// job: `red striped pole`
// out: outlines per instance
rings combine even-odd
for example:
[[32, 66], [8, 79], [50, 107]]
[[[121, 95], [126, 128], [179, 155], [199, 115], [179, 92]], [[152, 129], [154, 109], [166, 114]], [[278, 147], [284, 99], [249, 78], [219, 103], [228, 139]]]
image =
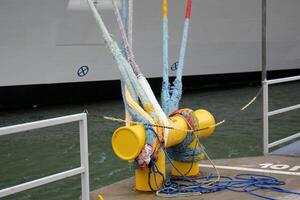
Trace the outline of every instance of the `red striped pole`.
[[186, 19], [190, 19], [191, 13], [192, 4], [192, 0], [188, 0], [186, 9], [186, 13], [185, 17]]

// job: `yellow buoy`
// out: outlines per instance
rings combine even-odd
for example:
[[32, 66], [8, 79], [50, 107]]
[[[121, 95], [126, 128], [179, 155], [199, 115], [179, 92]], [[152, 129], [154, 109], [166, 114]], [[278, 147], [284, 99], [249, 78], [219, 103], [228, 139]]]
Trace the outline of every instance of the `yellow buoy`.
[[181, 143], [186, 137], [187, 133], [186, 129], [187, 131], [189, 128], [183, 116], [179, 115], [175, 115], [175, 116], [170, 117], [169, 121], [169, 125], [170, 127], [174, 127], [176, 129], [173, 129], [169, 130], [167, 145], [166, 146], [167, 148], [178, 144]]
[[194, 133], [196, 133], [198, 137], [202, 138], [203, 137], [207, 137], [211, 135], [214, 131], [215, 127], [215, 120], [212, 114], [206, 110], [202, 109], [199, 109], [193, 112], [194, 115], [197, 119], [198, 123], [198, 127], [195, 128], [201, 130]]
[[[162, 175], [156, 174], [154, 177], [154, 172], [150, 173], [150, 176], [148, 176], [149, 174], [149, 170], [148, 168], [144, 170], [140, 169], [140, 168], [135, 171], [136, 183], [136, 189], [139, 191], [151, 191], [150, 185], [152, 188], [152, 189], [156, 191], [158, 188], [156, 187], [161, 187], [162, 184], [164, 179], [165, 179], [166, 169], [165, 153], [162, 151], [160, 151], [158, 155], [158, 159], [157, 160], [156, 165], [161, 173], [162, 173], [164, 177], [160, 176]], [[148, 177], [150, 177], [150, 181], [149, 179]]]
[[145, 144], [146, 136], [144, 127], [141, 125], [136, 125], [132, 126], [127, 126], [118, 128], [114, 133], [112, 137], [112, 146], [115, 153], [118, 157], [124, 160], [134, 160], [139, 154], [143, 148]]
[[[197, 125], [196, 129], [201, 130], [194, 133], [201, 138], [210, 136], [214, 131], [215, 120], [212, 114], [206, 110], [200, 109], [193, 112], [193, 114], [197, 121], [198, 127]], [[176, 176], [180, 176], [183, 174], [186, 176], [195, 176], [199, 175], [199, 161], [193, 163], [174, 161], [172, 161], [175, 166], [176, 167], [172, 167], [171, 172], [172, 175]], [[192, 142], [189, 146], [189, 148], [194, 148], [197, 142], [198, 141], [194, 138]], [[201, 154], [200, 157], [201, 161], [205, 157], [204, 154]], [[174, 133], [175, 136], [178, 133]], [[179, 115], [174, 115], [177, 116]]]
[[[135, 160], [145, 146], [146, 137], [146, 133], [145, 128], [141, 125], [134, 125], [132, 126], [128, 126], [122, 127], [116, 130], [113, 135], [112, 140], [112, 146], [115, 153], [118, 157], [124, 160], [130, 161]], [[173, 127], [169, 131], [168, 139], [166, 148], [179, 144], [186, 138], [189, 128], [188, 121], [183, 115], [177, 114], [169, 118], [169, 127]], [[205, 110], [200, 109], [193, 112], [192, 114], [197, 126], [195, 127], [198, 131], [194, 133], [199, 137], [206, 137], [210, 136], [213, 132], [215, 128], [215, 120], [212, 114]], [[156, 175], [156, 182], [153, 173], [149, 175], [149, 169], [138, 169], [135, 171], [136, 181], [136, 189], [140, 191], [151, 191], [150, 184], [153, 190], [157, 190], [157, 186], [160, 187], [163, 181], [163, 177]], [[176, 170], [173, 166], [171, 171], [172, 175], [178, 175], [184, 174], [187, 176], [197, 176], [199, 173], [199, 162], [189, 163], [184, 162], [172, 161], [178, 170]], [[165, 175], [166, 172], [165, 155], [163, 151], [160, 151], [157, 159], [156, 164], [161, 172]], [[197, 140], [195, 138], [189, 146], [190, 148], [194, 148], [196, 144]], [[205, 156], [201, 155], [199, 156], [203, 158]], [[148, 176], [151, 178], [149, 180]]]

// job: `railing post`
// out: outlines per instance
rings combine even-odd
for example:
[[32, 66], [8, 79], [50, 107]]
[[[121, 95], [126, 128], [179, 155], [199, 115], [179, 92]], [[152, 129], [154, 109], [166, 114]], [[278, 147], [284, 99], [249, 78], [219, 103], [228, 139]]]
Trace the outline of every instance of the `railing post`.
[[262, 75], [263, 95], [263, 151], [264, 155], [267, 155], [269, 150], [268, 147], [269, 137], [268, 139], [269, 132], [268, 134], [269, 129], [268, 124], [268, 110], [269, 112], [268, 105], [268, 92], [267, 71], [267, 58], [266, 60], [267, 54], [266, 38], [267, 36], [266, 28], [267, 22], [267, 14], [266, 16], [267, 8], [267, 0], [261, 0], [262, 5], [261, 6], [261, 53]]
[[89, 188], [89, 172], [88, 153], [88, 147], [87, 128], [87, 118], [86, 114], [85, 114], [83, 119], [79, 121], [80, 139], [80, 153], [81, 167], [84, 167], [84, 173], [81, 174], [82, 193], [82, 200], [88, 200], [90, 199]]
[[268, 83], [266, 79], [262, 82], [263, 88], [263, 151], [264, 155], [267, 155], [269, 152], [269, 147], [268, 149], [269, 141], [269, 124], [268, 113], [269, 109], [268, 100]]

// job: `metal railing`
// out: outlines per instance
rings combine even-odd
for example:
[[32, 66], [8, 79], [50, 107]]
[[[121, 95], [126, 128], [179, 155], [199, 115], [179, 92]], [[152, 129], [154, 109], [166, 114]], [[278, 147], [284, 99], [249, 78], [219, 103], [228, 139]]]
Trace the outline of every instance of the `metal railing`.
[[269, 85], [277, 84], [282, 83], [300, 80], [300, 75], [298, 76], [289, 77], [285, 78], [282, 78], [270, 80], [264, 80], [262, 84], [263, 84], [263, 149], [264, 155], [268, 154], [269, 153], [269, 149], [276, 146], [287, 142], [297, 138], [300, 137], [300, 133], [297, 133], [290, 136], [271, 143], [269, 145], [269, 117], [272, 116], [286, 112], [294, 110], [300, 108], [300, 104], [295, 105], [288, 107], [283, 108], [272, 111], [269, 111], [269, 104], [268, 89]]
[[31, 181], [0, 190], [0, 198], [40, 186], [53, 182], [67, 178], [73, 176], [81, 174], [81, 180], [82, 200], [89, 200], [89, 178], [88, 155], [88, 149], [87, 126], [87, 116], [84, 112], [80, 114], [78, 114], [61, 117], [22, 124], [4, 127], [0, 128], [0, 136], [12, 134], [20, 132], [26, 131], [48, 127], [53, 126], [74, 122], [79, 122], [80, 141], [80, 156], [81, 166], [79, 167], [62, 172]]

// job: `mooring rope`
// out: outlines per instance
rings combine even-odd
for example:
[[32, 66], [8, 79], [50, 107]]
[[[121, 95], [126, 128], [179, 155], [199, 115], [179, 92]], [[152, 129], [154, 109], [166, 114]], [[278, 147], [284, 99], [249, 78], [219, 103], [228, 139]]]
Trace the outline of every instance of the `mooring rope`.
[[162, 94], [161, 99], [163, 108], [166, 114], [168, 115], [178, 109], [182, 94], [182, 78], [185, 59], [186, 50], [188, 38], [188, 34], [191, 14], [192, 4], [192, 0], [187, 0], [184, 25], [182, 38], [179, 55], [178, 67], [176, 73], [176, 77], [174, 81], [172, 86], [170, 85], [168, 77], [168, 69], [169, 65], [168, 60], [168, 6], [168, 0], [162, 0], [163, 26], [163, 73]]
[[170, 89], [169, 76], [169, 58], [168, 42], [169, 38], [168, 27], [168, 0], [163, 0], [162, 2], [162, 6], [163, 26], [163, 78], [161, 96], [161, 102], [163, 110], [168, 116], [169, 112], [169, 104], [170, 94], [169, 87]]
[[[166, 116], [165, 114], [158, 103], [149, 84], [144, 76], [141, 71], [135, 60], [134, 54], [130, 45], [128, 41], [127, 37], [118, 8], [116, 2], [116, 0], [113, 0], [114, 7], [115, 13], [121, 34], [124, 45], [125, 46], [128, 57], [128, 59], [130, 63], [133, 68], [133, 70], [137, 77], [137, 79], [140, 85], [143, 89], [144, 95], [146, 96], [150, 103], [146, 105], [144, 105], [144, 110], [145, 108], [147, 112], [153, 112], [155, 113], [154, 120], [160, 119], [158, 120], [163, 123], [166, 127], [168, 125], [168, 121]], [[165, 140], [168, 136], [168, 129], [164, 129], [164, 131], [160, 131], [160, 134]]]
[[[94, 4], [91, 0], [87, 0], [91, 10], [95, 18], [98, 23], [100, 30], [102, 31], [103, 37], [107, 44], [118, 65], [118, 67], [125, 82], [131, 94], [135, 92], [137, 93], [145, 110], [150, 114], [152, 118], [156, 121], [162, 122], [163, 125], [167, 125], [168, 121], [166, 116], [159, 105], [147, 81], [144, 76], [140, 75], [137, 77], [131, 66], [128, 62], [126, 58], [122, 55], [121, 51], [115, 41], [111, 37], [105, 25], [101, 16], [96, 8]], [[166, 139], [168, 136], [168, 129], [163, 129], [165, 130], [160, 131], [160, 135]]]
[[172, 91], [171, 92], [172, 94], [170, 98], [169, 105], [169, 112], [171, 113], [178, 109], [182, 94], [182, 79], [183, 71], [185, 60], [186, 50], [188, 38], [188, 34], [190, 21], [192, 4], [192, 0], [187, 0], [186, 12], [182, 38], [179, 56], [178, 67], [176, 71], [176, 77], [173, 83]]

